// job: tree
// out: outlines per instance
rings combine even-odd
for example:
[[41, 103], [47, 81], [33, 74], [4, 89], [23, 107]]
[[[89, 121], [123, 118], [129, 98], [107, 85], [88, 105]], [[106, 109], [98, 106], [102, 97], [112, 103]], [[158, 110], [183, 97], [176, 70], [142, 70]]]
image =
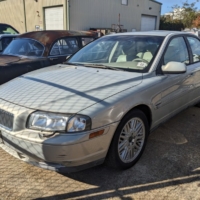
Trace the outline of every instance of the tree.
[[196, 19], [194, 20], [192, 24], [194, 26], [192, 27], [200, 28], [200, 15], [197, 15]]
[[183, 24], [180, 20], [176, 19], [173, 19], [169, 16], [161, 16], [160, 22], [160, 26], [159, 29], [162, 30], [167, 30], [180, 31], [184, 29], [184, 25]]
[[190, 28], [192, 27], [193, 23], [193, 22], [197, 17], [197, 10], [196, 3], [200, 1], [198, 0], [196, 0], [196, 1], [192, 3], [188, 3], [188, 0], [184, 1], [186, 2], [183, 2], [181, 6], [177, 5], [177, 4], [172, 7], [174, 16], [172, 17], [175, 19], [179, 19], [183, 23], [185, 27]]

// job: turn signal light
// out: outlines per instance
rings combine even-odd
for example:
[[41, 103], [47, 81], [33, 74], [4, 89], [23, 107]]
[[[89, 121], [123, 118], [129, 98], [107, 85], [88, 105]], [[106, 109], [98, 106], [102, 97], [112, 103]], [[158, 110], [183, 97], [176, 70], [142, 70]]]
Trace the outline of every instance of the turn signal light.
[[103, 134], [104, 132], [104, 130], [101, 130], [90, 134], [89, 137], [89, 139], [91, 139], [99, 136]]

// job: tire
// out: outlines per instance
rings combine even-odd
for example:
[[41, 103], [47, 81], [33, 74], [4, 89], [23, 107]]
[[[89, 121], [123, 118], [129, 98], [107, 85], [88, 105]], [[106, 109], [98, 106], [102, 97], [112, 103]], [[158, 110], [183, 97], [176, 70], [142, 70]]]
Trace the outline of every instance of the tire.
[[[142, 111], [138, 109], [134, 109], [134, 110], [126, 115], [122, 120], [117, 128], [112, 140], [107, 156], [105, 162], [109, 167], [120, 169], [127, 169], [131, 167], [138, 161], [142, 154], [144, 150], [149, 132], [149, 124], [147, 118], [143, 112]], [[134, 127], [132, 121], [136, 125], [135, 128]], [[133, 133], [133, 127], [134, 129], [135, 130]]]

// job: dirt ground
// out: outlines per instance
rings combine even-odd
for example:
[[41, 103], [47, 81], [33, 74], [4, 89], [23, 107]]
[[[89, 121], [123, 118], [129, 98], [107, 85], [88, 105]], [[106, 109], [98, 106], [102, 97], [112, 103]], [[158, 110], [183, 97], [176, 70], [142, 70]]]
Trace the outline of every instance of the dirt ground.
[[133, 167], [125, 171], [120, 171], [114, 170], [103, 165], [80, 172], [62, 175], [55, 172], [42, 169], [32, 166], [13, 157], [0, 149], [0, 200], [13, 199], [35, 199], [40, 200], [69, 199], [107, 199], [126, 200], [147, 199], [166, 200], [164, 199], [175, 200], [200, 200], [200, 108], [193, 107], [186, 110], [161, 126], [149, 136], [148, 143], [143, 155], [137, 164]]

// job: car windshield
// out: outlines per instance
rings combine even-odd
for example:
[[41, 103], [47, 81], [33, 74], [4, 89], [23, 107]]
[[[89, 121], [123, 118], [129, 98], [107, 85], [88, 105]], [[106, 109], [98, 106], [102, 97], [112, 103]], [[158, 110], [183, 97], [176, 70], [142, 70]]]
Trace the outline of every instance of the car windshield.
[[43, 53], [44, 49], [43, 45], [42, 45], [38, 42], [34, 40], [28, 39], [15, 39], [10, 43], [4, 51], [3, 54], [6, 55], [15, 55], [28, 56], [41, 57]]
[[0, 34], [18, 34], [18, 33], [15, 29], [8, 25], [4, 24], [0, 24]]
[[157, 36], [143, 36], [123, 35], [119, 36], [106, 36], [99, 39], [91, 43], [73, 55], [68, 61], [69, 64], [79, 64], [84, 65], [90, 67], [102, 67], [110, 69], [119, 69], [127, 71], [147, 72], [148, 71], [153, 60], [164, 38]]

